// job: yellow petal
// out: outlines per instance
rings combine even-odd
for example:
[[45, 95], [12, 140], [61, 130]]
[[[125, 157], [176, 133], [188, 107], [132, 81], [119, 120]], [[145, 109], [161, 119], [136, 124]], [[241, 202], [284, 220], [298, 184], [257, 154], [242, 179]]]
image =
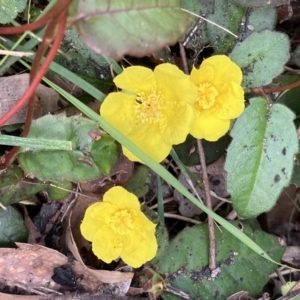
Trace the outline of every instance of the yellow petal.
[[129, 209], [140, 210], [140, 204], [137, 197], [123, 188], [119, 186], [116, 186], [107, 191], [104, 195], [103, 200], [104, 203], [108, 203], [119, 208], [124, 208]]
[[170, 102], [166, 103], [167, 109], [165, 110], [164, 119], [163, 117], [164, 122], [161, 122], [160, 130], [160, 134], [163, 136], [166, 143], [174, 145], [175, 144], [179, 144], [185, 141], [188, 134], [190, 130], [191, 125], [194, 120], [194, 112], [192, 106], [183, 101], [179, 101], [175, 102]]
[[[154, 130], [152, 130], [150, 125], [148, 132], [137, 130], [136, 132], [132, 132], [128, 137], [133, 142], [141, 149], [145, 152], [156, 161], [160, 162], [166, 158], [169, 154], [171, 150], [172, 146], [171, 144], [165, 142], [163, 138], [160, 133]], [[137, 157], [126, 148], [122, 146], [122, 148], [124, 155], [133, 161], [141, 161]]]
[[88, 207], [85, 213], [84, 217], [80, 226], [80, 230], [85, 239], [92, 241], [92, 240], [94, 236], [102, 227], [103, 226], [109, 224], [111, 215], [113, 215], [115, 211], [115, 208], [111, 205], [106, 203], [106, 204], [101, 202], [97, 202]]
[[154, 258], [157, 252], [157, 243], [155, 235], [155, 225], [140, 212], [135, 219], [136, 228], [130, 234], [123, 237], [123, 248], [121, 253], [121, 257], [125, 263], [132, 267], [137, 268]]
[[137, 94], [138, 93], [143, 91], [147, 91], [151, 89], [151, 87], [155, 86], [155, 82], [154, 75], [153, 71], [151, 69], [139, 66], [133, 66], [124, 69], [123, 72], [114, 79], [115, 84], [120, 88]]
[[230, 125], [230, 120], [222, 120], [213, 115], [209, 113], [202, 113], [196, 119], [193, 125], [192, 126], [190, 133], [196, 138], [200, 139], [204, 139], [208, 141], [217, 141], [220, 137], [224, 136], [229, 129]]
[[221, 92], [217, 99], [217, 103], [215, 113], [216, 111], [216, 116], [222, 119], [233, 119], [238, 117], [243, 111], [245, 107], [244, 98], [244, 92], [241, 86], [233, 82], [231, 82], [226, 84], [226, 92]]
[[172, 101], [173, 102], [179, 101], [183, 101], [192, 105], [195, 101], [197, 96], [197, 89], [190, 81], [189, 76], [185, 74], [176, 66], [168, 63], [163, 64], [159, 65], [155, 68], [154, 72], [157, 85], [157, 89], [162, 92], [163, 97], [166, 102]]
[[122, 92], [117, 92], [115, 93], [110, 93], [105, 99], [103, 103], [100, 108], [100, 113], [103, 118], [110, 123], [124, 134], [130, 133], [135, 124], [135, 113], [134, 106], [136, 97], [133, 95], [129, 95]]
[[232, 61], [228, 56], [224, 55], [214, 55], [216, 56], [212, 56], [209, 58], [204, 60], [200, 67], [199, 72], [204, 72], [208, 67], [214, 69], [215, 73], [214, 75], [213, 82], [220, 84], [221, 84], [225, 81], [232, 81], [240, 85], [242, 81], [242, 72], [239, 66]]
[[120, 236], [116, 235], [112, 229], [108, 226], [104, 226], [101, 230], [96, 233], [93, 239], [92, 244], [92, 250], [95, 255], [100, 259], [107, 263], [111, 263], [111, 262], [119, 257], [120, 257], [121, 252], [123, 247], [122, 242], [120, 238]]

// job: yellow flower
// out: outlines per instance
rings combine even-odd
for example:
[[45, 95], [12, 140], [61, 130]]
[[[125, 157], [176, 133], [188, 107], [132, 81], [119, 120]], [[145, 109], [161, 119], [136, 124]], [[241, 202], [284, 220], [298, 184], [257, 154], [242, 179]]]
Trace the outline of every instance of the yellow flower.
[[[110, 93], [101, 106], [100, 111], [103, 118], [109, 122], [143, 150], [150, 156], [158, 162], [161, 162], [170, 152], [172, 145], [184, 142], [192, 124], [193, 120], [193, 110], [192, 106], [197, 96], [197, 89], [190, 81], [188, 76], [186, 75], [175, 66], [167, 63], [165, 63], [156, 67], [154, 71], [144, 67], [138, 66], [127, 67], [123, 72], [114, 79], [115, 84], [123, 90], [120, 92]], [[140, 160], [123, 146], [123, 152], [130, 160], [138, 161]]]
[[242, 78], [242, 72], [240, 68], [225, 55], [216, 55], [205, 60], [198, 69], [193, 68], [190, 77], [192, 81], [198, 88], [198, 96], [194, 106], [195, 120], [192, 125], [190, 133], [196, 138], [202, 138], [211, 141], [216, 141], [228, 131], [230, 126], [230, 120], [238, 117], [244, 111], [244, 93], [241, 86]]
[[97, 257], [107, 263], [120, 257], [128, 265], [135, 268], [139, 267], [146, 262], [152, 259], [156, 255], [157, 249], [157, 243], [155, 235], [155, 224], [150, 221], [140, 210], [140, 204], [137, 198], [134, 194], [130, 193], [121, 187], [113, 187], [103, 195], [103, 202], [98, 202], [93, 204], [86, 210], [85, 215], [80, 227], [81, 232], [85, 239], [92, 242], [92, 251]]

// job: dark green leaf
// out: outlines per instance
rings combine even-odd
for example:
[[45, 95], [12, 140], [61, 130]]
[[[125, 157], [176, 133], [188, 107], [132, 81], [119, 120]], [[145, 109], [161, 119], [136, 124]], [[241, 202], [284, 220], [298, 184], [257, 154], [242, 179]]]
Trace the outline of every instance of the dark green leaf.
[[[182, 162], [184, 164], [187, 166], [194, 166], [200, 164], [199, 155], [197, 149], [197, 143], [196, 139], [189, 135], [184, 143], [174, 146], [174, 149]], [[202, 139], [202, 144], [204, 149], [206, 161], [207, 165], [211, 164], [218, 160], [225, 152], [231, 140], [230, 136], [227, 133], [225, 136], [221, 137], [218, 141], [214, 142], [209, 142]]]
[[[193, 299], [225, 299], [232, 294], [241, 290], [246, 290], [253, 296], [260, 292], [262, 288], [269, 280], [268, 274], [275, 270], [277, 266], [264, 259], [250, 249], [227, 231], [216, 229], [216, 262], [221, 271], [214, 281], [210, 280], [210, 272], [208, 266], [209, 260], [208, 256], [209, 252], [209, 240], [207, 224], [201, 224], [183, 230], [172, 240], [164, 253], [154, 266], [159, 273], [164, 274], [168, 274], [167, 278], [167, 282], [170, 286], [186, 293]], [[276, 261], [280, 261], [285, 249], [279, 245], [277, 238], [262, 231], [256, 221], [251, 222], [245, 222], [243, 225], [243, 232], [250, 237], [272, 256]], [[165, 292], [161, 295], [165, 299], [182, 299], [179, 297]], [[238, 228], [238, 222], [231, 222]]]
[[144, 166], [139, 166], [132, 177], [125, 183], [124, 188], [128, 190], [130, 192], [134, 194], [139, 198], [145, 196], [148, 192], [151, 180], [149, 169], [148, 167]]
[[26, 200], [40, 191], [46, 188], [49, 184], [34, 181], [28, 178], [25, 178], [22, 170], [19, 167], [15, 166], [14, 167], [0, 171], [0, 203], [6, 206], [12, 204], [22, 201]]
[[233, 140], [229, 147], [225, 165], [225, 169], [228, 173], [227, 180], [228, 191], [232, 197], [234, 207], [240, 217], [247, 218], [254, 217], [262, 213], [270, 210], [275, 204], [279, 195], [283, 188], [289, 184], [293, 169], [294, 155], [298, 150], [298, 140], [296, 130], [293, 121], [295, 114], [282, 104], [275, 104], [268, 107], [266, 101], [262, 98], [254, 98], [250, 100], [250, 105], [237, 120], [231, 133]]
[[0, 207], [0, 247], [14, 247], [16, 242], [27, 242], [28, 235], [28, 231], [23, 222], [21, 214], [15, 209], [11, 206], [7, 206], [5, 211]]

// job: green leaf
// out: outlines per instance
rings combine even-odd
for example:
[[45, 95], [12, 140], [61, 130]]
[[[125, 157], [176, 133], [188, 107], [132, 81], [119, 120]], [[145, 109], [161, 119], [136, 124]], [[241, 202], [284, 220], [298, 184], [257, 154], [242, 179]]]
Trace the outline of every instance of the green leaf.
[[193, 24], [193, 17], [189, 14], [181, 10], [179, 0], [156, 0], [144, 1], [142, 0], [124, 1], [117, 0], [108, 2], [100, 0], [88, 0], [84, 1], [74, 0], [70, 10], [70, 16], [74, 18], [76, 27], [83, 41], [98, 54], [104, 54], [115, 59], [120, 59], [126, 54], [141, 57], [150, 54], [159, 50], [165, 46], [174, 44], [181, 39], [185, 32]]
[[27, 242], [28, 235], [28, 231], [23, 222], [22, 216], [17, 210], [10, 206], [7, 206], [5, 211], [0, 207], [0, 247], [14, 247], [16, 242]]
[[22, 12], [25, 8], [27, 3], [27, 0], [0, 0], [0, 23], [2, 24], [6, 24], [12, 22], [10, 21], [16, 18], [18, 13]]
[[[300, 102], [298, 98], [299, 96], [300, 90], [299, 86], [285, 91], [280, 94], [276, 100], [277, 103], [281, 103], [285, 105], [293, 111], [297, 117], [298, 118], [299, 118], [300, 112]], [[273, 87], [275, 87], [287, 85], [296, 82], [300, 80], [300, 76], [298, 75], [280, 75], [276, 80], [272, 86]]]
[[294, 63], [297, 67], [300, 67], [300, 44], [298, 44], [296, 48], [293, 52], [291, 60], [293, 64]]
[[132, 177], [125, 183], [124, 188], [128, 190], [129, 192], [133, 193], [139, 198], [140, 198], [146, 195], [149, 189], [150, 184], [151, 182], [150, 171], [148, 167], [144, 166], [139, 166]]
[[239, 40], [240, 41], [244, 40], [247, 37], [254, 32], [260, 32], [267, 29], [271, 30], [275, 27], [277, 20], [277, 12], [276, 8], [272, 7], [266, 7], [262, 8], [252, 8], [247, 10], [247, 11], [240, 29]]
[[[243, 290], [247, 290], [253, 296], [260, 292], [263, 287], [269, 280], [268, 274], [274, 271], [277, 266], [263, 259], [257, 254], [253, 252], [239, 240], [232, 236], [229, 232], [222, 230], [215, 229], [216, 251], [216, 263], [221, 271], [214, 281], [210, 279], [210, 271], [208, 267], [209, 259], [209, 240], [207, 224], [201, 224], [182, 230], [170, 243], [163, 255], [156, 261], [154, 266], [157, 271], [163, 274], [168, 274], [166, 280], [168, 285], [186, 293], [193, 299], [225, 299], [234, 293]], [[256, 242], [260, 244], [264, 250], [271, 254], [276, 260], [280, 260], [284, 252], [285, 248], [279, 245], [277, 238], [262, 231], [256, 221], [246, 221], [243, 225], [243, 232], [252, 238]], [[180, 297], [164, 292], [162, 295], [163, 299], [181, 299]], [[230, 223], [239, 228], [239, 223], [235, 221]]]
[[68, 118], [62, 114], [60, 115], [47, 115], [33, 122], [28, 137], [47, 139], [53, 139], [67, 141], [71, 141], [73, 150], [69, 151], [59, 150], [40, 150], [25, 152], [21, 147], [19, 158], [19, 163], [26, 173], [43, 181], [61, 182], [66, 180], [77, 183], [86, 180], [98, 178], [103, 173], [107, 174], [116, 162], [118, 153], [116, 145], [113, 139], [107, 136], [107, 134], [100, 130], [98, 124], [94, 121], [78, 116]]
[[282, 104], [275, 104], [268, 107], [266, 101], [262, 98], [257, 97], [250, 100], [250, 105], [237, 120], [231, 133], [233, 140], [229, 147], [226, 161], [225, 168], [228, 173], [227, 180], [228, 191], [232, 197], [233, 205], [239, 216], [245, 218], [251, 218], [270, 210], [275, 204], [279, 195], [283, 188], [288, 185], [292, 175], [294, 154], [298, 151], [298, 140], [296, 131], [293, 121], [295, 114]]
[[259, 87], [271, 83], [272, 79], [284, 70], [284, 66], [288, 60], [290, 55], [289, 53], [290, 45], [288, 36], [284, 33], [269, 31], [271, 30], [265, 30], [259, 33], [253, 33], [242, 42], [237, 44], [231, 53], [230, 58], [242, 68], [243, 74], [243, 81], [242, 85], [247, 89], [254, 87]]
[[[223, 54], [231, 50], [232, 46], [235, 41], [235, 37], [224, 30], [225, 29], [230, 31], [234, 34], [238, 34], [239, 27], [245, 13], [246, 9], [237, 5], [236, 5], [229, 0], [219, 0], [214, 2], [213, 11], [211, 8], [212, 4], [210, 0], [207, 6], [203, 3], [199, 1], [198, 5], [190, 3], [189, 7], [191, 11], [199, 15], [205, 13], [205, 18], [223, 27], [221, 28], [204, 20], [198, 27], [196, 31], [193, 27], [193, 36], [187, 44], [187, 47], [197, 52], [207, 44], [209, 44], [214, 47], [216, 54]], [[225, 10], [227, 14], [223, 14]]]
[[46, 188], [49, 185], [45, 183], [35, 182], [30, 179], [24, 177], [24, 173], [18, 166], [14, 166], [11, 168], [0, 171], [0, 203], [4, 205], [4, 206], [21, 202], [19, 201], [27, 200], [32, 196]]
[[109, 173], [111, 169], [115, 164], [117, 159], [117, 146], [114, 139], [107, 135], [102, 137], [99, 141], [95, 141], [92, 145], [91, 153], [91, 157], [92, 157], [101, 173], [105, 174], [109, 174]]
[[85, 45], [75, 28], [72, 28], [65, 31], [65, 35], [62, 43], [61, 48], [62, 53], [58, 54], [55, 59], [57, 63], [78, 75], [82, 78], [84, 78], [91, 83], [92, 79], [96, 79], [95, 84], [99, 89], [99, 84], [102, 89], [106, 89], [110, 88], [115, 85], [112, 82], [111, 75], [110, 64], [113, 64], [117, 69], [118, 73], [122, 72], [122, 68], [114, 61], [103, 55], [99, 55]]
[[70, 191], [72, 188], [73, 187], [71, 182], [69, 181], [64, 181], [56, 185], [50, 184], [48, 188], [47, 187], [47, 191], [49, 198], [53, 201], [58, 201], [62, 200], [67, 197], [70, 193]]
[[[197, 140], [190, 135], [188, 135], [185, 142], [178, 145], [174, 145], [174, 149], [178, 155], [183, 164], [187, 166], [199, 165], [200, 163], [199, 157], [197, 149]], [[207, 165], [211, 164], [218, 160], [225, 152], [231, 140], [230, 136], [227, 133], [225, 136], [221, 137], [218, 141], [214, 142], [209, 142], [205, 140], [202, 140], [203, 148], [204, 148], [205, 158]]]
[[267, 0], [269, 1], [263, 0], [230, 0], [233, 2], [242, 6], [249, 7], [274, 7], [279, 6], [285, 4], [289, 4], [288, 0]]
[[[208, 15], [207, 16], [208, 19], [225, 28], [235, 34], [238, 34], [239, 27], [245, 13], [246, 9], [237, 5], [236, 5], [229, 0], [219, 0], [215, 2], [215, 7], [214, 14]], [[235, 37], [231, 34], [227, 33], [224, 29], [218, 27], [213, 24], [207, 22], [207, 32], [210, 43], [215, 48], [215, 54], [225, 54], [232, 49], [232, 46], [235, 41]], [[223, 12], [226, 11], [226, 13]]]

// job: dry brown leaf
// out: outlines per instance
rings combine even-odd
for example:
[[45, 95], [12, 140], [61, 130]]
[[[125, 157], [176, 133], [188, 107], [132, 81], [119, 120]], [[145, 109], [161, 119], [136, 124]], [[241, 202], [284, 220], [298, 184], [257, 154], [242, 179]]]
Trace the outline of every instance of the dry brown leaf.
[[[6, 248], [0, 248], [0, 261], [1, 265], [0, 272], [0, 283], [5, 283], [5, 285], [13, 287], [17, 283], [21, 283], [26, 286], [39, 288], [46, 287], [56, 291], [62, 288], [60, 285], [55, 283], [51, 278], [53, 274], [53, 269], [57, 267], [63, 266], [68, 264], [68, 258], [62, 254], [55, 250], [38, 245], [25, 244], [21, 243], [17, 243], [18, 249]], [[86, 270], [86, 268], [76, 261], [74, 261], [69, 265], [77, 279], [76, 284], [81, 287], [81, 290], [91, 293], [95, 293], [102, 284], [100, 280], [92, 274]]]
[[56, 251], [39, 245], [33, 245], [29, 244], [17, 243], [18, 249], [6, 248], [0, 248], [0, 262], [1, 266], [0, 271], [0, 281], [5, 283], [9, 286], [14, 286], [15, 282], [23, 283], [28, 286], [50, 287], [54, 289], [58, 286], [51, 278], [54, 268], [64, 265], [68, 263], [67, 257]]
[[[0, 78], [0, 115], [5, 114], [9, 109], [15, 105], [17, 101], [21, 98], [28, 88], [29, 86], [29, 74], [22, 74], [6, 77]], [[35, 119], [50, 112], [54, 112], [58, 110], [57, 103], [60, 96], [56, 91], [41, 84], [40, 83], [36, 91], [36, 94], [39, 101], [36, 101], [36, 105], [34, 115]], [[4, 124], [7, 125], [21, 123], [25, 123], [26, 113], [26, 105], [12, 118]]]

